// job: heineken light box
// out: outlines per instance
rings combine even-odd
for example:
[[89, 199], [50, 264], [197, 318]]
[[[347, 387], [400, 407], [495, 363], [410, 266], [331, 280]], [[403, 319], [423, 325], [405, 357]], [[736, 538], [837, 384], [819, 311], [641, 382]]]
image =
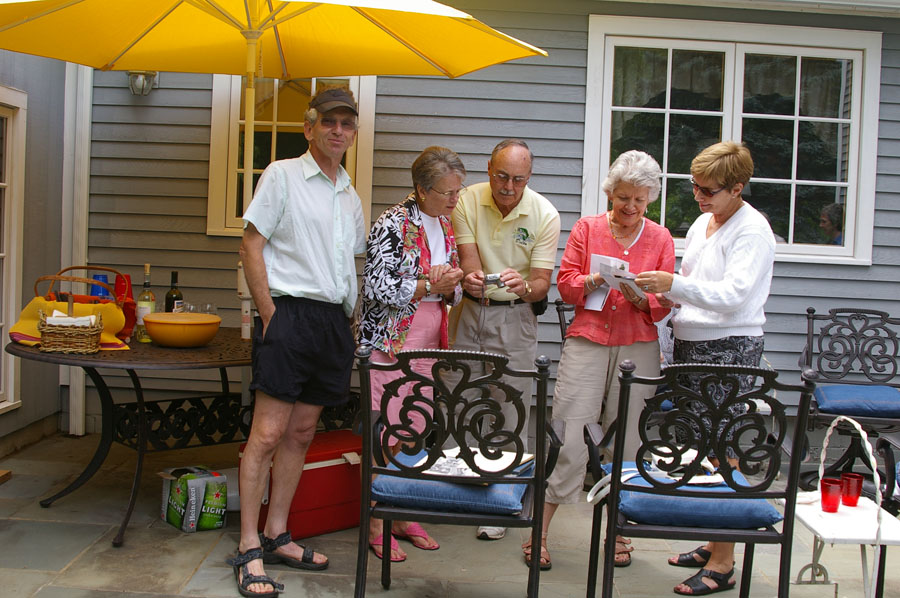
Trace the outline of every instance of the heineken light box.
[[175, 527], [189, 533], [199, 530], [217, 529], [224, 527], [227, 501], [227, 478], [219, 473], [200, 466], [193, 466], [167, 469], [159, 473], [163, 480], [161, 511], [161, 518]]

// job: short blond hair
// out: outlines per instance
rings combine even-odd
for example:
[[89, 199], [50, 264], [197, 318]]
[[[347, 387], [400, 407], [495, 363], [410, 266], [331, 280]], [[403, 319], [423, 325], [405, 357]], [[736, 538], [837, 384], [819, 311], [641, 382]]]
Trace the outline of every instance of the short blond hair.
[[729, 188], [738, 183], [748, 183], [753, 173], [754, 166], [750, 151], [745, 145], [732, 141], [724, 141], [710, 146], [701, 151], [692, 161], [690, 171], [693, 176]]

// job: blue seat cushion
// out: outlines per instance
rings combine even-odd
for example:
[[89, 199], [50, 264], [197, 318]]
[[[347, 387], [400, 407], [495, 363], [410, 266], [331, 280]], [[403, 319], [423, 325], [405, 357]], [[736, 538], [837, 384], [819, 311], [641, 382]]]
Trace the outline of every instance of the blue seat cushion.
[[[401, 507], [456, 512], [517, 515], [523, 510], [522, 499], [528, 486], [524, 484], [504, 484], [500, 483], [481, 485], [476, 485], [430, 480], [402, 478], [388, 475], [378, 475], [372, 483], [372, 498], [377, 501]], [[397, 454], [397, 460], [406, 465], [414, 465], [425, 457], [424, 451], [415, 455]], [[519, 475], [526, 477], [531, 477], [535, 463], [532, 461], [521, 469]]]
[[888, 386], [870, 385], [865, 385], [833, 384], [835, 385], [819, 385], [814, 392], [814, 397], [821, 412], [832, 414], [895, 418], [900, 417], [900, 389]]
[[[623, 491], [620, 495], [620, 510], [627, 519], [637, 523], [663, 525], [682, 527], [695, 527], [725, 529], [756, 529], [775, 524], [783, 519], [783, 515], [765, 499], [742, 499], [724, 500], [709, 498], [696, 498], [653, 495], [639, 492]], [[709, 491], [727, 493], [735, 493], [733, 489], [723, 483], [717, 486], [687, 487], [684, 491]], [[630, 485], [645, 487], [651, 487], [642, 477], [635, 477], [625, 482]], [[746, 483], [746, 479], [737, 471], [735, 477], [740, 484]], [[623, 469], [634, 468], [634, 462], [624, 462]], [[611, 464], [605, 464], [604, 469], [611, 471]]]

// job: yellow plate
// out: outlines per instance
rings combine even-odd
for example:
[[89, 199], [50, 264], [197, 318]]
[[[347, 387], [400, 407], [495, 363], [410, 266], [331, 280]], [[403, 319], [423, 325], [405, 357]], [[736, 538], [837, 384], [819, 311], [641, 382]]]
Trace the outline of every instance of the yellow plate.
[[195, 347], [207, 345], [215, 336], [222, 320], [218, 315], [193, 313], [155, 313], [144, 316], [144, 324], [151, 339], [159, 345], [174, 347]]

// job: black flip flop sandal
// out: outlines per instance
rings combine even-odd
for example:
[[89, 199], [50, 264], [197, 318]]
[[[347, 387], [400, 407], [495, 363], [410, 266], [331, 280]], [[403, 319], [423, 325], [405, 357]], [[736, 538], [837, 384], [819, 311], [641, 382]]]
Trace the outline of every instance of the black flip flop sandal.
[[303, 549], [303, 553], [300, 559], [295, 558], [277, 553], [277, 548], [291, 543], [292, 539], [289, 531], [286, 531], [274, 539], [268, 538], [262, 534], [259, 535], [263, 551], [263, 562], [266, 564], [284, 564], [293, 568], [315, 571], [321, 571], [328, 567], [328, 561], [321, 563], [314, 563], [314, 557], [315, 551], [308, 547], [300, 545]]
[[[706, 566], [712, 554], [702, 546], [699, 547], [689, 552], [679, 554], [676, 558], [676, 562], [668, 561], [669, 564], [673, 566], [694, 568]], [[696, 560], [695, 555], [699, 556], [703, 560]]]
[[[263, 552], [261, 548], [252, 548], [243, 553], [238, 551], [236, 556], [226, 559], [226, 563], [233, 566], [235, 578], [238, 586], [238, 590], [242, 596], [249, 598], [277, 598], [279, 594], [284, 588], [283, 584], [277, 583], [267, 575], [255, 575], [250, 573], [247, 564], [255, 560], [263, 560]], [[249, 586], [255, 583], [270, 585], [274, 589], [269, 592], [254, 592], [249, 590]]]
[[[677, 594], [694, 596], [711, 594], [732, 589], [736, 586], [735, 581], [731, 579], [734, 573], [734, 567], [729, 572], [725, 573], [716, 572], [708, 569], [701, 569], [698, 573], [683, 581], [682, 583], [691, 589], [691, 593], [680, 592], [676, 589], [674, 590]], [[703, 577], [709, 578], [718, 585], [713, 589], [702, 581]]]

